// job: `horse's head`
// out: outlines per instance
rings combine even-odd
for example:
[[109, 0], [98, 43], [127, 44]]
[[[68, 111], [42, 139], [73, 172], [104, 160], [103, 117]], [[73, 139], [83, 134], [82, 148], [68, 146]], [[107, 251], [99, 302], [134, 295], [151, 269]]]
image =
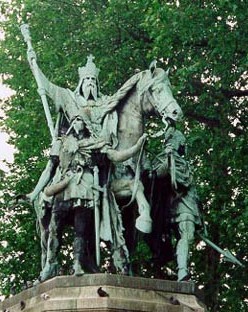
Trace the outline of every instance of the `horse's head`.
[[171, 85], [168, 76], [168, 72], [166, 72], [160, 68], [156, 68], [152, 71], [150, 70], [146, 70], [144, 75], [141, 79], [139, 83], [139, 91], [140, 95], [146, 96], [150, 103], [153, 107], [161, 116], [163, 121], [166, 122], [166, 119], [171, 119], [177, 121], [181, 119], [183, 114], [181, 109], [177, 102], [174, 98], [171, 91]]

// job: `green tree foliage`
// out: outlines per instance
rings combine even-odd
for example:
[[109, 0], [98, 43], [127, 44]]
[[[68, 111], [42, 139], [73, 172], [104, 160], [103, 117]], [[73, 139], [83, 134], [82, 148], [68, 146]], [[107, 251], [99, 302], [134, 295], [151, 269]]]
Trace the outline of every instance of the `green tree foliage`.
[[11, 284], [20, 285], [29, 279], [34, 279], [39, 269], [39, 245], [35, 233], [35, 214], [32, 207], [8, 202], [11, 196], [31, 192], [46, 162], [46, 151], [49, 147], [50, 139], [41, 103], [36, 91], [36, 85], [28, 66], [25, 46], [18, 26], [24, 22], [30, 24], [33, 43], [40, 66], [51, 81], [61, 86], [74, 89], [77, 84], [77, 68], [83, 65], [89, 52], [95, 55], [97, 63], [101, 70], [100, 77], [102, 92], [108, 94], [114, 93], [120, 85], [132, 75], [135, 69], [145, 70], [154, 58], [158, 58], [162, 67], [170, 67], [173, 91], [185, 114], [185, 119], [182, 128], [188, 138], [189, 156], [195, 167], [195, 177], [210, 238], [222, 248], [228, 247], [245, 264], [244, 269], [224, 261], [221, 256], [208, 247], [193, 248], [192, 263], [192, 276], [203, 288], [206, 303], [211, 311], [246, 311], [248, 302], [247, 265], [248, 238], [247, 231], [248, 224], [247, 175], [248, 154], [247, 143], [247, 113], [248, 17], [246, 0], [234, 0], [195, 1], [187, 0], [169, 1], [157, 0], [93, 0], [89, 1], [71, 0], [58, 1], [38, 0], [1, 1], [1, 13], [7, 18], [0, 24], [5, 33], [5, 40], [1, 42], [0, 56], [1, 72], [5, 74], [5, 83], [17, 92], [4, 106], [8, 117], [4, 124], [11, 135], [11, 141], [18, 150], [10, 176], [1, 177], [1, 189], [4, 193], [1, 200], [0, 221], [0, 265], [2, 293], [8, 294]]

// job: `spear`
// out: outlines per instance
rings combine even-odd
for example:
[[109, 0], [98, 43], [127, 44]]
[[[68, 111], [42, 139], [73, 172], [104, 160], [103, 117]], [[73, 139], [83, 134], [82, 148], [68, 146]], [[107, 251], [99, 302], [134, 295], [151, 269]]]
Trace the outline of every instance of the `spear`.
[[198, 232], [197, 233], [203, 241], [214, 249], [218, 252], [223, 255], [225, 260], [233, 263], [238, 265], [242, 267], [244, 267], [244, 266], [228, 249], [226, 250], [221, 249], [220, 247], [215, 244], [203, 235]]
[[33, 52], [34, 56], [31, 59], [30, 65], [37, 83], [38, 87], [38, 92], [41, 98], [47, 121], [50, 132], [51, 135], [54, 140], [55, 137], [55, 133], [54, 126], [49, 108], [49, 107], [45, 92], [45, 89], [42, 83], [42, 81], [40, 77], [39, 70], [36, 60], [35, 54], [32, 46], [30, 33], [29, 30], [29, 26], [28, 24], [24, 24], [20, 26], [20, 29], [28, 48], [27, 53]]

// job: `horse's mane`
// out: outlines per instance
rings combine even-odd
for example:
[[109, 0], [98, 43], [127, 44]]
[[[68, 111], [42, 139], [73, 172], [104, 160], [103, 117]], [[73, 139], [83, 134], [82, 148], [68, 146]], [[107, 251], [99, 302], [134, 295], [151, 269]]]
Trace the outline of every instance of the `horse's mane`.
[[140, 74], [140, 78], [138, 83], [137, 86], [138, 89], [141, 96], [144, 92], [146, 92], [149, 88], [153, 88], [155, 87], [159, 84], [165, 82], [167, 79], [168, 81], [168, 76], [166, 72], [161, 68], [155, 68], [155, 70], [154, 71], [148, 70], [143, 71], [138, 74]]

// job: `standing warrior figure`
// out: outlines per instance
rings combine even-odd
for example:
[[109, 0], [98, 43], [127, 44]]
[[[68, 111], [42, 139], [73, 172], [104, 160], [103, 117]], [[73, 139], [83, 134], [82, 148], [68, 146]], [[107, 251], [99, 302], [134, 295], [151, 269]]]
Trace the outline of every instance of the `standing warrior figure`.
[[[195, 226], [201, 224], [201, 220], [198, 205], [198, 199], [196, 190], [193, 184], [193, 178], [191, 169], [189, 163], [185, 158], [186, 154], [186, 141], [184, 136], [181, 131], [177, 130], [174, 125], [170, 125], [165, 134], [164, 142], [165, 146], [164, 150], [157, 156], [154, 162], [154, 167], [157, 177], [162, 188], [166, 187], [167, 198], [161, 205], [160, 209], [167, 210], [164, 214], [164, 217], [170, 220], [163, 220], [167, 226], [173, 227], [173, 223], [177, 225], [176, 229], [178, 238], [176, 249], [178, 272], [178, 281], [189, 279], [188, 268], [188, 259], [190, 246], [194, 239]], [[165, 234], [162, 232], [155, 236], [161, 239], [172, 234], [168, 232]], [[161, 228], [160, 226], [156, 227], [156, 220], [154, 220], [155, 223], [154, 230]], [[161, 249], [162, 243], [156, 242]], [[169, 231], [165, 228], [162, 231]], [[155, 251], [159, 254], [160, 251]]]
[[[74, 243], [74, 274], [80, 277], [84, 272], [82, 266], [85, 266], [93, 272], [97, 271], [92, 258], [94, 251], [92, 247], [92, 242], [94, 241], [93, 220], [94, 218], [93, 213], [94, 209], [98, 209], [99, 201], [98, 192], [100, 188], [98, 176], [98, 165], [100, 157], [106, 155], [112, 161], [122, 161], [138, 152], [146, 136], [141, 137], [135, 145], [131, 149], [121, 152], [111, 149], [102, 138], [96, 138], [91, 136], [83, 120], [78, 116], [73, 122], [66, 134], [61, 139], [61, 147], [59, 153], [59, 163], [55, 175], [50, 183], [44, 190], [45, 195], [52, 198], [53, 203], [48, 238], [46, 263], [41, 273], [40, 280], [43, 281], [56, 274], [57, 260], [57, 256], [61, 243], [64, 226], [69, 223], [73, 225], [75, 234]], [[108, 164], [106, 158], [104, 163]]]

